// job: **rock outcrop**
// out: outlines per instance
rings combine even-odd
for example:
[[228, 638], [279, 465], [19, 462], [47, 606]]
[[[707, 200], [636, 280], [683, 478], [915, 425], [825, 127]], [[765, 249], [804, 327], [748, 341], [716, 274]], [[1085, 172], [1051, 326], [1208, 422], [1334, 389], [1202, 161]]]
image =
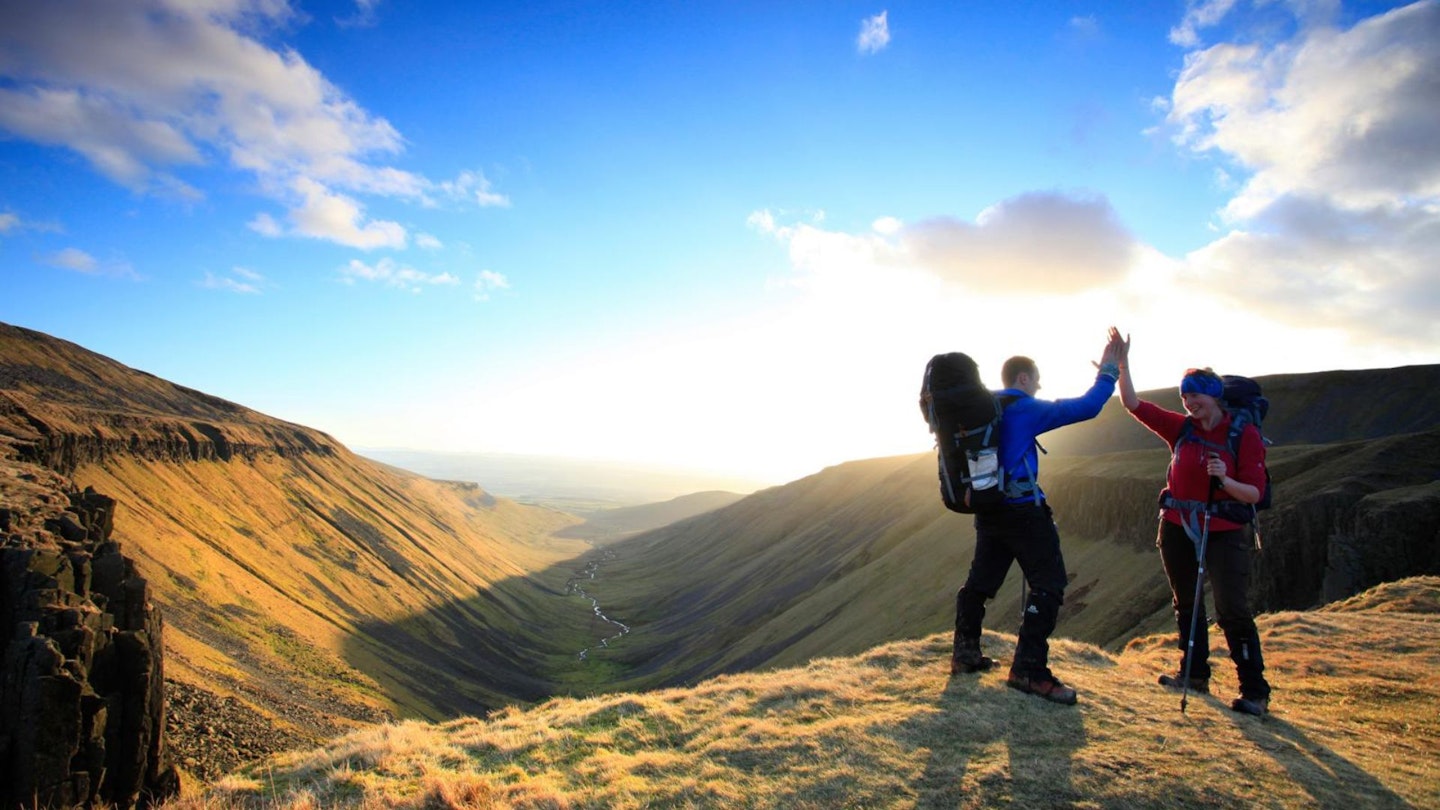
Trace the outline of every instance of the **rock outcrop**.
[[178, 793], [179, 779], [166, 747], [161, 613], [151, 602], [148, 584], [111, 539], [115, 501], [91, 490], [78, 492], [58, 472], [7, 459], [0, 468], [0, 583], [0, 632], [5, 634], [0, 654], [0, 807], [144, 807]]

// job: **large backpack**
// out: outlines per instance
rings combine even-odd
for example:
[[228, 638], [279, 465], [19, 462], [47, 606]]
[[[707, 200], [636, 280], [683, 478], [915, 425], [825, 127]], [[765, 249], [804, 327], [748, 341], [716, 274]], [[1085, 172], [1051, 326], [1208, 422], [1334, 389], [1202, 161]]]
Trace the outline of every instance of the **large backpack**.
[[966, 354], [954, 352], [935, 355], [927, 364], [920, 394], [920, 409], [936, 441], [938, 472], [941, 494], [946, 507], [958, 513], [973, 514], [1000, 506], [1005, 500], [1004, 471], [998, 459], [999, 426], [1003, 411], [1002, 403], [981, 381], [976, 363]]
[[[1231, 420], [1227, 441], [1229, 452], [1239, 465], [1241, 436], [1246, 426], [1252, 424], [1261, 432], [1262, 441], [1267, 445], [1271, 442], [1263, 436], [1262, 425], [1269, 408], [1269, 400], [1263, 395], [1260, 385], [1253, 379], [1237, 375], [1224, 375], [1220, 404], [1229, 413]], [[1211, 514], [1236, 523], [1245, 524], [1257, 521], [1258, 511], [1270, 508], [1272, 500], [1272, 487], [1270, 474], [1267, 467], [1260, 500], [1253, 505], [1231, 500], [1216, 501]], [[1192, 420], [1187, 418], [1177, 438], [1176, 449], [1184, 441], [1195, 440]]]

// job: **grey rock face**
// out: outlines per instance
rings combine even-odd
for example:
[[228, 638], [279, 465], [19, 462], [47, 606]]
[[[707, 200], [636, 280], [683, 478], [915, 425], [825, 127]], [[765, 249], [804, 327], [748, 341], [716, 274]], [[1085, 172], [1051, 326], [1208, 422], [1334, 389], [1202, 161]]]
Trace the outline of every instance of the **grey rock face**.
[[5, 514], [0, 515], [0, 676], [0, 807], [144, 807], [178, 793], [179, 779], [165, 747], [162, 627], [160, 612], [150, 601], [149, 586], [110, 538], [115, 501], [92, 491], [64, 491], [61, 478], [45, 471], [26, 473], [24, 465], [3, 471], [13, 476], [7, 496], [18, 491], [30, 497], [6, 499]]

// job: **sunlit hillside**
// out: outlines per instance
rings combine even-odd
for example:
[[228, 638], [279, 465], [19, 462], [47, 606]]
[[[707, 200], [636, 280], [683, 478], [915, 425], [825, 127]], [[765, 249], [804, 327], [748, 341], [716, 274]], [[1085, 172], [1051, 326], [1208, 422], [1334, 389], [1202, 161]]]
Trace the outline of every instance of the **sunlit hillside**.
[[[204, 780], [258, 756], [394, 716], [441, 720], [550, 698], [694, 684], [720, 675], [797, 666], [947, 631], [974, 540], [970, 519], [943, 510], [931, 454], [853, 461], [747, 497], [700, 495], [581, 523], [576, 517], [495, 497], [477, 485], [437, 482], [354, 456], [331, 437], [141, 373], [63, 341], [0, 324], [0, 459], [45, 469], [117, 500], [115, 537], [147, 577], [164, 612], [171, 745], [185, 770]], [[1432, 541], [1440, 475], [1440, 430], [1365, 438], [1339, 423], [1323, 444], [1279, 444], [1271, 451], [1277, 506], [1264, 517], [1265, 550], [1256, 558], [1255, 604], [1270, 610], [1316, 606], [1379, 582], [1440, 570], [1440, 551]], [[1167, 455], [1155, 449], [1048, 458], [1042, 474], [1061, 529], [1071, 581], [1057, 634], [1116, 654], [1131, 639], [1170, 628], [1170, 598], [1153, 548], [1155, 499]], [[991, 605], [987, 628], [1012, 633], [1019, 621], [1020, 576], [1013, 574]], [[1314, 375], [1319, 392], [1300, 390], [1310, 407], [1348, 412], [1359, 406], [1344, 392], [1325, 398], [1326, 375]], [[676, 522], [630, 538], [619, 535], [667, 520]]]
[[136, 560], [163, 611], [172, 726], [171, 741], [183, 766], [202, 776], [265, 750], [327, 736], [359, 723], [399, 716], [440, 718], [548, 696], [557, 688], [546, 676], [548, 658], [567, 660], [589, 641], [586, 606], [566, 596], [566, 561], [589, 546], [552, 535], [578, 518], [489, 496], [477, 485], [439, 483], [359, 458], [325, 435], [156, 378], [54, 338], [0, 324], [0, 462], [45, 466], [118, 501], [113, 538]]
[[[721, 677], [688, 688], [580, 699], [556, 699], [534, 709], [505, 711], [487, 720], [464, 718], [437, 725], [414, 722], [363, 729], [316, 749], [279, 755], [224, 780], [205, 794], [173, 803], [171, 809], [241, 807], [555, 807], [588, 808], [689, 807], [810, 808], [851, 807], [1254, 807], [1381, 808], [1440, 807], [1440, 687], [1431, 676], [1440, 662], [1440, 577], [1395, 582], [1323, 611], [1278, 613], [1259, 617], [1275, 694], [1272, 713], [1263, 719], [1237, 715], [1227, 707], [1234, 671], [1217, 666], [1212, 696], [1192, 696], [1183, 715], [1178, 694], [1155, 685], [1154, 676], [1174, 665], [1169, 637], [1138, 638], [1118, 654], [1063, 639], [1054, 645], [1053, 666], [1081, 691], [1078, 707], [1061, 707], [1005, 688], [1002, 672], [950, 677], [945, 666], [950, 642], [944, 635], [882, 645], [855, 657], [818, 659], [805, 667]], [[987, 634], [987, 644], [1007, 655], [1014, 637]]]

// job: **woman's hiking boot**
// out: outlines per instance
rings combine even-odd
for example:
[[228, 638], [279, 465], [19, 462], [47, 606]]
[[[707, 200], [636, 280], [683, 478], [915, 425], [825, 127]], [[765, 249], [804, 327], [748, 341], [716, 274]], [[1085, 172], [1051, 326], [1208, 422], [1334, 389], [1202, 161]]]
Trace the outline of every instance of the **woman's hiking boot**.
[[1261, 717], [1265, 716], [1268, 712], [1268, 697], [1254, 698], [1248, 698], [1241, 696], [1232, 701], [1231, 706], [1232, 710], [1241, 713]]
[[[1177, 690], [1185, 690], [1185, 680], [1183, 674], [1173, 676], [1166, 674], [1161, 674], [1158, 679], [1158, 684]], [[1190, 677], [1188, 691], [1201, 694], [1209, 694], [1209, 678], [1202, 678]]]
[[984, 671], [993, 668], [995, 664], [994, 660], [982, 654], [978, 639], [956, 639], [951, 661], [950, 675], [965, 674]]
[[1027, 673], [1011, 670], [1007, 679], [1007, 685], [1020, 691], [1036, 695], [1050, 701], [1066, 705], [1074, 705], [1077, 701], [1076, 690], [1064, 684], [1047, 669]]

